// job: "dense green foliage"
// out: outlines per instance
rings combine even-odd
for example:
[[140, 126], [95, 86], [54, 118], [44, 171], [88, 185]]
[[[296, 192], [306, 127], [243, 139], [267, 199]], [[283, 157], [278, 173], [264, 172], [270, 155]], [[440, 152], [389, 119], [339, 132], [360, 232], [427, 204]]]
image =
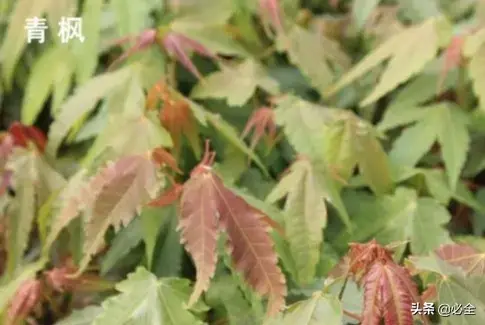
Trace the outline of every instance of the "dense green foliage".
[[[0, 121], [3, 132], [0, 139], [0, 311], [3, 324], [260, 325], [336, 325], [483, 324], [485, 315], [485, 1], [481, 0], [185, 0], [1, 0], [0, 5]], [[81, 17], [84, 41], [61, 42], [58, 23], [62, 17]], [[27, 42], [26, 18], [46, 17], [45, 43]], [[434, 315], [413, 315], [412, 307], [435, 304]], [[453, 315], [438, 315], [438, 305], [456, 306]]]

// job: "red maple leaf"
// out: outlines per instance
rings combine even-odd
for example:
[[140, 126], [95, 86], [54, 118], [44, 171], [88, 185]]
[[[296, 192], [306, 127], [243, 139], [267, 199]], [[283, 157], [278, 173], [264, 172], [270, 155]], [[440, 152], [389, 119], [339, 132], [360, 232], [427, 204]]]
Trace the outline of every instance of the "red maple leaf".
[[273, 37], [274, 35], [271, 30], [271, 27], [278, 34], [284, 32], [284, 29], [282, 19], [282, 11], [279, 0], [259, 0], [259, 4], [260, 16], [266, 33], [269, 37]]
[[250, 146], [253, 150], [257, 144], [264, 135], [268, 135], [267, 136], [269, 140], [268, 142], [269, 146], [273, 146], [276, 141], [277, 133], [277, 129], [276, 124], [274, 120], [274, 111], [269, 107], [261, 107], [254, 112], [249, 119], [242, 133], [243, 138], [247, 136], [253, 128], [253, 133]]
[[182, 65], [199, 79], [203, 78], [200, 73], [190, 59], [188, 52], [195, 52], [202, 56], [217, 60], [217, 56], [202, 44], [180, 33], [172, 31], [164, 31], [162, 35], [156, 29], [147, 29], [135, 37], [131, 36], [124, 37], [119, 39], [114, 42], [114, 45], [120, 45], [125, 43], [134, 41], [135, 44], [126, 51], [110, 65], [109, 70], [111, 69], [134, 54], [144, 50], [156, 44], [158, 44], [167, 54], [181, 63]]
[[162, 103], [159, 115], [160, 121], [162, 125], [170, 134], [174, 144], [173, 149], [174, 155], [177, 157], [181, 147], [182, 141], [182, 136], [183, 134], [197, 153], [199, 149], [199, 133], [198, 126], [189, 105], [185, 100], [177, 98], [170, 90], [163, 79], [157, 82], [148, 93], [146, 103], [147, 109], [153, 109], [157, 108], [159, 99]]
[[98, 276], [94, 274], [83, 274], [78, 277], [72, 277], [78, 270], [71, 258], [67, 258], [61, 266], [55, 267], [48, 271], [43, 272], [47, 283], [56, 291], [60, 292], [71, 291], [69, 292], [89, 291], [99, 291], [112, 288], [112, 284], [102, 279]]
[[170, 189], [164, 192], [157, 198], [150, 202], [149, 203], [150, 206], [162, 207], [171, 205], [172, 204], [177, 201], [182, 193], [183, 189], [183, 185], [178, 183], [172, 182], [173, 183]]
[[156, 162], [160, 167], [164, 167], [166, 166], [178, 173], [181, 174], [183, 173], [179, 168], [176, 160], [169, 152], [162, 148], [155, 148], [152, 152], [152, 160]]
[[42, 285], [40, 280], [36, 279], [29, 279], [22, 283], [11, 301], [7, 312], [7, 316], [6, 325], [13, 325], [18, 321], [26, 317], [31, 313], [41, 300], [42, 292]]
[[[349, 252], [346, 257], [332, 273], [340, 273], [336, 277], [340, 276], [342, 272], [353, 276], [359, 284], [363, 284], [364, 290], [364, 309], [362, 317], [362, 325], [379, 325], [383, 319], [385, 325], [413, 325], [413, 318], [411, 308], [413, 302], [421, 303], [422, 299], [419, 295], [416, 284], [414, 283], [408, 270], [394, 262], [391, 249], [381, 246], [374, 240], [367, 243], [351, 243]], [[423, 315], [422, 319], [426, 325], [429, 321]]]
[[19, 146], [27, 148], [29, 142], [33, 142], [40, 152], [44, 152], [47, 140], [45, 136], [41, 130], [34, 126], [26, 126], [18, 122], [14, 122], [9, 126], [8, 132], [12, 137], [14, 146]]
[[416, 284], [412, 281], [408, 272], [406, 269], [392, 262], [384, 260], [379, 260], [373, 263], [363, 280], [364, 282], [364, 308], [362, 325], [379, 325], [383, 318], [385, 325], [413, 325], [412, 304], [418, 296]]
[[146, 29], [136, 36], [128, 36], [118, 39], [114, 41], [113, 45], [121, 45], [130, 42], [135, 42], [135, 44], [126, 51], [119, 57], [114, 61], [112, 62], [108, 68], [109, 71], [126, 59], [131, 56], [135, 54], [148, 48], [156, 43], [157, 37], [157, 31], [154, 29]]
[[485, 253], [481, 252], [473, 247], [469, 245], [463, 244], [454, 244], [450, 244], [442, 245], [435, 251], [438, 256], [443, 260], [452, 265], [461, 268], [468, 275], [472, 275], [481, 276], [485, 275]]
[[171, 31], [171, 32], [166, 33], [162, 39], [162, 43], [165, 49], [169, 55], [178, 61], [188, 70], [195, 76], [199, 79], [203, 79], [200, 73], [190, 59], [188, 53], [192, 51], [197, 53], [202, 56], [217, 60], [217, 56], [202, 44], [189, 38], [183, 34]]
[[227, 245], [236, 269], [242, 273], [248, 284], [261, 294], [269, 297], [268, 314], [274, 315], [284, 306], [286, 293], [285, 279], [277, 264], [277, 256], [273, 248], [271, 239], [262, 220], [263, 213], [255, 209], [234, 193], [224, 186], [223, 182], [213, 171], [211, 166], [215, 158], [215, 153], [209, 151], [208, 141], [202, 161], [192, 170], [190, 178], [184, 185], [181, 200], [180, 228], [182, 241], [195, 263], [197, 278], [193, 292], [189, 300], [189, 305], [193, 305], [204, 291], [208, 289], [211, 279], [215, 273], [217, 258], [216, 245], [219, 231], [224, 230], [228, 236]]
[[441, 92], [443, 85], [447, 75], [452, 69], [456, 68], [460, 65], [462, 61], [462, 57], [461, 53], [463, 48], [466, 35], [459, 35], [452, 38], [451, 42], [445, 50], [444, 53], [443, 69], [441, 70], [440, 77], [438, 83], [438, 92]]

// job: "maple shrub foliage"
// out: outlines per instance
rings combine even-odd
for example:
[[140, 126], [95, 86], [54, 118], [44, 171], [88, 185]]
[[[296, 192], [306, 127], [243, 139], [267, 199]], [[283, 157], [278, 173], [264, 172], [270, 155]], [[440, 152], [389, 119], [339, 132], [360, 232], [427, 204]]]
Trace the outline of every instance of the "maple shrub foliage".
[[[385, 325], [436, 324], [483, 325], [485, 321], [485, 46], [485, 0], [310, 0], [193, 0], [187, 1], [129, 0], [1, 0], [0, 5], [0, 175], [0, 324], [115, 325], [338, 325], [342, 324]], [[57, 34], [60, 17], [81, 17], [84, 42], [75, 39], [63, 44]], [[27, 42], [25, 20], [34, 17], [46, 17], [45, 43]], [[449, 316], [437, 313], [440, 304], [454, 308]]]

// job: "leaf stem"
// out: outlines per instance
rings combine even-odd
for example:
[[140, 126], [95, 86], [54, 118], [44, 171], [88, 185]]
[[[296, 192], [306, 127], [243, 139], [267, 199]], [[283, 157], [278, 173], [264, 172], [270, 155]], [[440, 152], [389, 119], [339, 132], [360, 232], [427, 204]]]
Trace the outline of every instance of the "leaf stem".
[[343, 311], [344, 315], [345, 315], [356, 320], [360, 322], [362, 322], [362, 317], [359, 315], [355, 313], [353, 313], [344, 309]]
[[340, 290], [338, 297], [339, 300], [342, 300], [345, 289], [348, 282], [349, 276], [348, 274], [345, 278], [344, 282], [341, 289]]

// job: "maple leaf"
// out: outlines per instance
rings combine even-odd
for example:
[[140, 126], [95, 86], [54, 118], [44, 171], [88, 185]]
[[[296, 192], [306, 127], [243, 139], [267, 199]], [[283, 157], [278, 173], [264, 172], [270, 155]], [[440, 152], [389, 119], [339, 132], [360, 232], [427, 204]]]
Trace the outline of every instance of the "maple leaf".
[[199, 79], [202, 79], [202, 76], [190, 59], [187, 52], [192, 51], [197, 53], [202, 56], [216, 60], [218, 59], [216, 55], [203, 45], [200, 43], [178, 32], [170, 31], [164, 35], [162, 39], [162, 43], [167, 53], [178, 61], [188, 70], [195, 76]]
[[271, 240], [262, 218], [264, 214], [251, 206], [241, 198], [225, 187], [221, 179], [212, 171], [211, 166], [215, 157], [215, 153], [210, 151], [206, 141], [206, 149], [204, 157], [199, 164], [192, 170], [190, 178], [184, 185], [181, 201], [181, 216], [179, 227], [182, 231], [182, 241], [195, 262], [197, 273], [197, 280], [192, 294], [189, 301], [189, 305], [194, 304], [203, 292], [207, 290], [215, 271], [217, 258], [216, 247], [219, 227], [227, 233], [228, 237], [227, 245], [231, 256], [237, 270], [241, 272], [246, 280], [252, 288], [262, 295], [269, 296], [268, 315], [275, 315], [284, 305], [284, 298], [286, 294], [285, 278], [277, 265], [277, 256], [273, 249]]
[[[404, 166], [414, 167], [431, 148], [436, 141], [440, 144], [440, 149], [443, 161], [445, 165], [449, 185], [452, 190], [456, 188], [463, 168], [466, 161], [467, 153], [470, 148], [470, 135], [468, 131], [468, 127], [470, 123], [470, 118], [463, 111], [460, 107], [450, 102], [435, 103], [428, 106], [407, 108], [406, 119], [396, 119], [399, 109], [396, 105], [396, 109], [391, 109], [386, 112], [382, 123], [385, 127], [385, 129], [389, 129], [414, 123], [413, 125], [404, 129], [394, 142], [391, 150], [389, 154], [390, 160]], [[410, 145], [413, 146], [413, 150], [408, 150]]]
[[113, 69], [117, 65], [128, 58], [130, 56], [136, 53], [144, 50], [153, 45], [156, 41], [157, 36], [157, 32], [154, 28], [145, 30], [135, 37], [131, 36], [127, 36], [114, 41], [114, 45], [121, 45], [134, 40], [135, 44], [131, 47], [124, 53], [114, 61], [111, 64], [108, 70]]
[[443, 66], [438, 83], [438, 92], [441, 92], [445, 79], [449, 71], [458, 67], [462, 61], [462, 52], [465, 42], [465, 35], [460, 35], [453, 37], [450, 43], [446, 48], [443, 55], [444, 59], [443, 62]]
[[408, 271], [404, 268], [392, 262], [380, 261], [372, 265], [364, 279], [364, 308], [362, 325], [378, 325], [383, 317], [385, 325], [413, 325], [413, 318], [411, 308], [414, 298], [418, 296], [417, 291], [417, 287], [411, 279]]
[[10, 304], [8, 309], [7, 316], [6, 325], [13, 325], [19, 320], [24, 318], [33, 311], [36, 306], [40, 302], [42, 293], [42, 285], [40, 280], [36, 279], [30, 279], [23, 282], [16, 292], [16, 293]]
[[273, 203], [286, 196], [284, 209], [285, 221], [285, 233], [287, 234], [291, 252], [297, 268], [299, 281], [303, 283], [310, 283], [315, 275], [316, 268], [320, 258], [320, 250], [323, 239], [323, 229], [325, 228], [327, 220], [327, 210], [324, 199], [328, 199], [328, 195], [316, 176], [315, 171], [311, 163], [308, 159], [299, 159], [290, 166], [290, 168], [278, 184], [268, 196], [266, 200]]
[[161, 125], [168, 130], [173, 141], [173, 151], [177, 157], [182, 143], [182, 135], [185, 135], [196, 155], [196, 156], [200, 156], [199, 136], [198, 126], [192, 111], [188, 103], [182, 99], [177, 99], [163, 80], [161, 80], [153, 86], [148, 93], [146, 103], [147, 109], [155, 109], [157, 106], [158, 100], [162, 100], [162, 106], [159, 115]]
[[172, 187], [168, 190], [164, 192], [157, 198], [150, 202], [149, 203], [150, 206], [154, 206], [161, 207], [168, 206], [178, 200], [182, 193], [183, 189], [183, 185], [174, 182]]
[[277, 34], [283, 33], [284, 29], [282, 19], [282, 9], [279, 0], [259, 0], [259, 9], [260, 15], [266, 35], [269, 37], [273, 37], [275, 36], [271, 29], [275, 30]]
[[268, 142], [269, 146], [273, 146], [276, 141], [277, 132], [274, 114], [274, 111], [269, 107], [261, 107], [254, 112], [249, 119], [241, 135], [244, 139], [249, 133], [254, 128], [250, 146], [253, 151], [257, 144], [263, 135], [267, 134], [268, 138]]
[[176, 160], [169, 152], [162, 148], [155, 148], [152, 152], [152, 160], [156, 162], [160, 167], [168, 166], [169, 167], [174, 171], [180, 174], [182, 174], [182, 172], [179, 168]]
[[148, 157], [141, 155], [133, 155], [124, 157], [110, 164], [100, 171], [82, 190], [77, 200], [83, 204], [82, 208], [86, 211], [84, 251], [84, 255], [79, 268], [75, 276], [79, 276], [85, 269], [92, 255], [96, 253], [103, 241], [104, 232], [112, 225], [118, 230], [120, 225], [126, 225], [131, 221], [139, 207], [149, 201], [158, 188], [155, 165]]
[[15, 147], [19, 147], [28, 148], [30, 142], [33, 143], [39, 152], [44, 152], [46, 143], [46, 138], [42, 131], [35, 127], [30, 126], [26, 126], [18, 122], [13, 122], [10, 126], [7, 132], [2, 134], [0, 139], [0, 170], [2, 173], [2, 178], [0, 182], [0, 195], [3, 195], [7, 189], [11, 186], [13, 171], [4, 169]]
[[443, 260], [450, 264], [458, 267], [464, 270], [468, 276], [473, 275], [481, 276], [485, 275], [485, 253], [479, 251], [473, 247], [469, 245], [463, 244], [454, 244], [450, 244], [442, 245], [435, 251], [438, 256]]
[[348, 272], [356, 278], [359, 283], [363, 283], [364, 289], [364, 298], [363, 325], [378, 325], [383, 318], [385, 325], [409, 325], [413, 324], [413, 319], [411, 309], [412, 302], [422, 302], [418, 293], [416, 284], [414, 283], [408, 270], [393, 261], [391, 248], [380, 246], [375, 239], [367, 243], [351, 243], [348, 255]]
[[199, 79], [202, 79], [202, 76], [190, 59], [188, 53], [186, 52], [193, 51], [203, 56], [217, 60], [217, 56], [202, 44], [180, 33], [173, 31], [164, 31], [162, 36], [156, 29], [147, 29], [142, 32], [136, 37], [130, 36], [124, 37], [115, 41], [113, 45], [120, 45], [135, 40], [135, 44], [131, 47], [110, 65], [109, 70], [134, 54], [144, 50], [157, 43], [172, 57], [178, 61], [195, 76]]
[[[413, 26], [393, 35], [365, 57], [342, 77], [338, 82], [327, 91], [326, 95], [334, 95], [344, 87], [350, 84], [379, 65], [383, 62], [389, 59], [389, 62], [378, 83], [370, 94], [360, 102], [360, 106], [364, 107], [373, 103], [421, 71], [427, 63], [434, 59], [441, 45], [442, 40], [439, 36], [445, 37], [446, 34], [439, 35], [437, 31], [442, 29], [446, 31], [451, 30], [450, 26], [448, 21], [442, 18], [433, 17], [418, 25]], [[422, 41], [423, 37], [427, 38], [427, 42]]]
[[189, 307], [197, 301], [201, 294], [209, 288], [210, 280], [215, 273], [217, 258], [216, 248], [217, 240], [219, 210], [215, 185], [217, 184], [212, 180], [212, 174], [198, 171], [211, 162], [214, 156], [207, 155], [207, 151], [201, 164], [193, 171], [189, 180], [184, 184], [181, 199], [181, 219], [178, 227], [181, 229], [181, 240], [192, 257], [197, 271], [197, 280], [194, 287], [194, 290], [189, 300]]
[[61, 266], [55, 267], [48, 271], [44, 271], [44, 276], [48, 284], [55, 290], [61, 292], [69, 291], [73, 292], [86, 291], [96, 291], [113, 288], [110, 283], [103, 280], [98, 276], [94, 274], [84, 274], [79, 277], [74, 278], [70, 275], [77, 273], [77, 268], [71, 258], [67, 258]]
[[8, 133], [12, 136], [13, 140], [15, 146], [20, 146], [26, 148], [28, 147], [28, 142], [30, 141], [34, 143], [38, 149], [42, 152], [45, 150], [46, 142], [46, 138], [42, 131], [35, 127], [31, 126], [25, 126], [18, 122], [13, 122], [8, 129]]

